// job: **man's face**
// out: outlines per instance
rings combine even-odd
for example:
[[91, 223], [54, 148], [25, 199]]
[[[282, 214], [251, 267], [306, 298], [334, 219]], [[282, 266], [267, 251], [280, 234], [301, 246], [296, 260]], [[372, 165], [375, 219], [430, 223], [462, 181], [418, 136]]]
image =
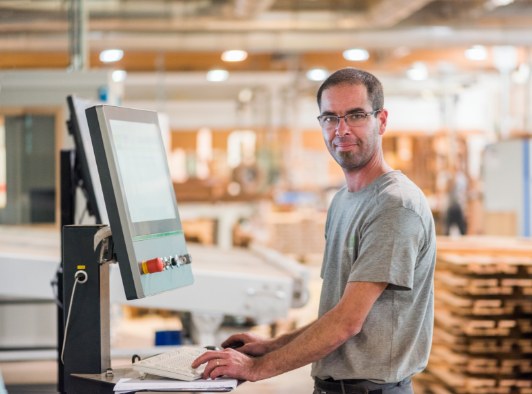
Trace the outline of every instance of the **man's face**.
[[[340, 119], [337, 129], [328, 130], [322, 127], [324, 139], [327, 147], [332, 156], [344, 170], [352, 170], [364, 167], [370, 160], [378, 158], [381, 153], [381, 146], [380, 137], [384, 132], [386, 124], [387, 112], [383, 110], [376, 115], [368, 115], [362, 124], [354, 126], [348, 126], [344, 119]], [[374, 111], [368, 99], [366, 87], [363, 85], [341, 84], [329, 88], [323, 91], [321, 101], [321, 114], [341, 116], [357, 112], [367, 113]]]

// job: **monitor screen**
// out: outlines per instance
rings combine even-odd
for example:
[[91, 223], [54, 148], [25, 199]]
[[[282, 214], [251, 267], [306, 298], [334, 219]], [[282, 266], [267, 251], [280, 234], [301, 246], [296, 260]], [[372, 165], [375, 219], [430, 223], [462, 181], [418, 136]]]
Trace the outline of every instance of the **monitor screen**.
[[193, 280], [190, 264], [191, 260], [187, 250], [169, 170], [166, 155], [156, 112], [120, 107], [102, 105], [88, 108], [86, 112], [93, 148], [114, 243], [127, 299], [140, 298], [191, 284]]
[[[167, 165], [166, 157], [160, 153], [159, 136], [160, 132], [156, 125], [149, 123], [144, 123], [116, 120], [110, 120], [110, 126], [113, 131], [112, 136], [116, 150], [119, 170], [121, 174], [128, 201], [128, 209], [133, 223], [138, 223], [156, 220], [173, 219], [175, 214], [174, 205], [174, 193], [173, 189], [165, 177], [155, 176], [159, 174], [165, 174]], [[154, 195], [159, 197], [154, 200]]]

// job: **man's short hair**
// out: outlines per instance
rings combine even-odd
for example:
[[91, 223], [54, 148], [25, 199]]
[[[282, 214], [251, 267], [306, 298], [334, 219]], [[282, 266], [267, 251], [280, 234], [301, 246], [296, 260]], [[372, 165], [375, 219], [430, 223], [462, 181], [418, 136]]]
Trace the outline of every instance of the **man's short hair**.
[[318, 107], [321, 108], [321, 101], [323, 92], [327, 89], [341, 84], [360, 85], [364, 85], [367, 90], [369, 101], [371, 102], [373, 111], [374, 110], [382, 109], [384, 104], [384, 98], [382, 84], [373, 74], [359, 69], [351, 68], [345, 68], [336, 71], [329, 76], [321, 85], [317, 93], [317, 99]]

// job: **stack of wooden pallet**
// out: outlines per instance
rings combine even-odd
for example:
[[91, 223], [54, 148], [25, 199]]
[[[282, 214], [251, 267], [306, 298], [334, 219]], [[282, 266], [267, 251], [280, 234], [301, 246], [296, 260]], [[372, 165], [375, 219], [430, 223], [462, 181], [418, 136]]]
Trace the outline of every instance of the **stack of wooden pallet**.
[[298, 260], [304, 262], [317, 256], [321, 259], [325, 245], [325, 223], [326, 215], [322, 212], [302, 212], [297, 211], [293, 212], [275, 212], [268, 215], [266, 222], [269, 238], [268, 245], [273, 248]]
[[528, 242], [520, 243], [518, 248], [511, 248], [497, 240], [496, 244], [475, 239], [469, 243], [465, 239], [454, 245], [445, 239], [439, 249], [435, 280], [435, 322], [433, 346], [427, 372], [432, 379], [432, 389], [424, 392], [444, 393], [481, 394], [532, 393], [532, 251]]

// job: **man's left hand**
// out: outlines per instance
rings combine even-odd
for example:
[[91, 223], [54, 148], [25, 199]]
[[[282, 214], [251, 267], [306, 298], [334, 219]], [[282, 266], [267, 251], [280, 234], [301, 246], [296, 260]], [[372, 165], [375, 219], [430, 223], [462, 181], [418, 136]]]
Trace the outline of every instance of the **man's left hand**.
[[204, 379], [210, 378], [214, 379], [223, 376], [233, 378], [240, 380], [255, 381], [259, 379], [257, 371], [258, 359], [250, 357], [233, 349], [228, 348], [221, 351], [207, 351], [196, 359], [192, 364], [192, 368], [197, 368], [202, 364], [207, 363], [203, 375]]

